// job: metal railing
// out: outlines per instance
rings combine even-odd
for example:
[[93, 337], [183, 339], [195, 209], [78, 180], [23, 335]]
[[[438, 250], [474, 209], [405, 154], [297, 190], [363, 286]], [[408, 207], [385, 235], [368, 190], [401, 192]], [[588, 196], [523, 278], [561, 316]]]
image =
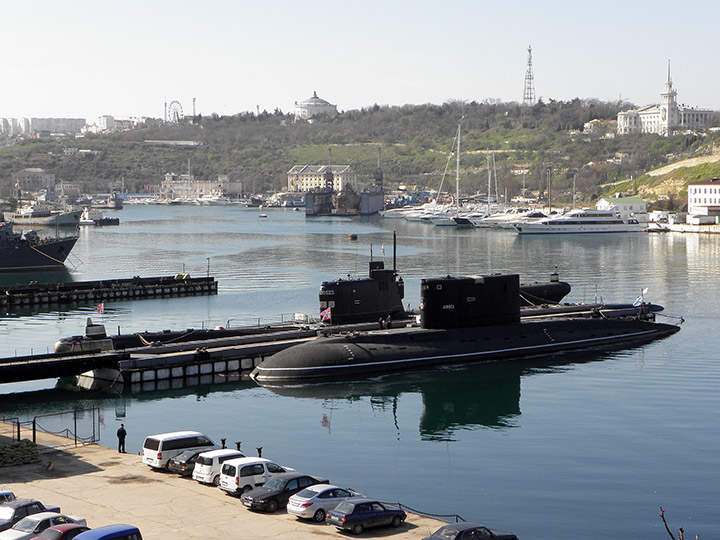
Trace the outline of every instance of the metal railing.
[[18, 417], [2, 417], [0, 420], [0, 436], [4, 436], [19, 442], [21, 439], [21, 424]]
[[98, 407], [85, 409], [80, 409], [40, 415], [35, 416], [31, 421], [20, 422], [24, 427], [31, 432], [33, 442], [42, 446], [52, 448], [58, 448], [70, 446], [78, 446], [99, 442], [100, 432], [99, 426], [100, 420], [100, 411]]

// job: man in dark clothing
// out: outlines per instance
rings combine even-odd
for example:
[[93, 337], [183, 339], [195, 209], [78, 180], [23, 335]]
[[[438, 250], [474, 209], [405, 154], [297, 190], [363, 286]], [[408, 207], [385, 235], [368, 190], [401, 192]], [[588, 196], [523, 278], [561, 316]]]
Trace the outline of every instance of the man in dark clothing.
[[117, 430], [118, 444], [118, 453], [125, 453], [125, 440], [127, 433], [124, 427], [124, 424], [121, 424], [120, 428]]

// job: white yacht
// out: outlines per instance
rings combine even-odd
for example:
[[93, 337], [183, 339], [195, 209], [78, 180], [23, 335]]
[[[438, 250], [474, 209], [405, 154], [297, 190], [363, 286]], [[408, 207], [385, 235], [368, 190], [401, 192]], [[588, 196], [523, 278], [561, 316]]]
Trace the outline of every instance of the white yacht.
[[232, 204], [231, 200], [223, 195], [219, 194], [207, 194], [201, 196], [196, 199], [197, 204], [205, 206], [226, 206]]
[[569, 213], [538, 220], [534, 222], [518, 223], [514, 225], [518, 234], [579, 233], [606, 233], [629, 232], [641, 232], [645, 230], [645, 226], [634, 219], [624, 220], [612, 212], [587, 209], [569, 211]]

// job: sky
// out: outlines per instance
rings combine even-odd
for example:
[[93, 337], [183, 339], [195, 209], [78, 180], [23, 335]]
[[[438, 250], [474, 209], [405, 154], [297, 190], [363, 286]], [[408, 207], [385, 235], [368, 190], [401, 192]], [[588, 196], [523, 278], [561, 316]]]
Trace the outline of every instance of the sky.
[[720, 110], [720, 72], [717, 68], [714, 26], [720, 18], [720, 2], [689, 0], [682, 2], [627, 0], [585, 1], [381, 0], [226, 0], [125, 0], [121, 2], [105, 0], [0, 0], [0, 117], [51, 117], [84, 118], [91, 124], [101, 115], [163, 118], [165, 102], [179, 100], [186, 115], [192, 114], [194, 97], [198, 115], [228, 115], [258, 110], [293, 112], [295, 102], [310, 98], [314, 91], [343, 111], [374, 105], [439, 104], [449, 101], [522, 101], [528, 46], [532, 46], [536, 96], [546, 101], [593, 97], [604, 101], [627, 100], [639, 106], [658, 102], [667, 77], [668, 59], [680, 104]]

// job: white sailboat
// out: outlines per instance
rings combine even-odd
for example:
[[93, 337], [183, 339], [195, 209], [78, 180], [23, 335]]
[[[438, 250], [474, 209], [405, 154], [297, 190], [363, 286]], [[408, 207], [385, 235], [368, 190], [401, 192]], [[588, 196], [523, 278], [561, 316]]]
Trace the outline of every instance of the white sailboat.
[[461, 122], [458, 126], [457, 138], [456, 161], [456, 184], [455, 205], [454, 212], [450, 211], [447, 212], [442, 215], [437, 215], [429, 220], [436, 226], [446, 226], [465, 227], [469, 228], [473, 226], [472, 222], [467, 218], [460, 215], [459, 180], [460, 159], [461, 137]]

